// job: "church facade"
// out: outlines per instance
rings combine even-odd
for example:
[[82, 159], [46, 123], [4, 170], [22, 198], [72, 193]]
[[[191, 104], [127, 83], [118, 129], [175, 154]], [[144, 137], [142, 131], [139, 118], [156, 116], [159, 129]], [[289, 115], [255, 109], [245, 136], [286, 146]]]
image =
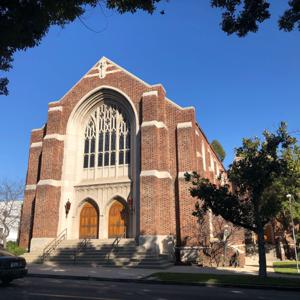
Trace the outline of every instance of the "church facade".
[[[181, 107], [167, 98], [165, 88], [160, 84], [150, 85], [103, 56], [59, 101], [49, 103], [47, 123], [41, 128], [32, 130], [31, 134], [28, 169], [20, 232], [20, 246], [31, 250], [41, 249], [63, 232], [67, 232], [67, 239], [106, 239], [118, 237], [133, 238], [141, 245], [158, 248], [161, 253], [165, 252], [169, 241], [174, 240], [183, 247], [197, 245], [197, 219], [191, 215], [196, 201], [189, 194], [189, 185], [184, 178], [184, 172], [196, 171], [214, 182], [224, 169], [195, 118], [195, 109], [191, 107]], [[207, 235], [213, 236], [213, 221], [209, 222]]]

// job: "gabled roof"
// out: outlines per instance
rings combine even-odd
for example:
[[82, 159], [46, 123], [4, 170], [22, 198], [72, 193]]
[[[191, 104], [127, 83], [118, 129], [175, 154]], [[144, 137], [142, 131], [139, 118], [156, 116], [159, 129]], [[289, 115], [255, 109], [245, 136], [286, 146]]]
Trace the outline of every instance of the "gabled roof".
[[[116, 63], [109, 59], [104, 56], [102, 56], [100, 60], [96, 62], [97, 63], [73, 85], [58, 101], [50, 102], [48, 103], [51, 104], [56, 104], [66, 96], [82, 79], [92, 77], [96, 77], [103, 78], [108, 74], [119, 72], [123, 72], [127, 74], [147, 87], [152, 88], [158, 86], [159, 86], [166, 92], [162, 84], [160, 83], [152, 85], [146, 82], [127, 70]], [[196, 109], [192, 106], [188, 107], [182, 107], [171, 100], [169, 98], [165, 97], [166, 100], [175, 106], [180, 109]]]

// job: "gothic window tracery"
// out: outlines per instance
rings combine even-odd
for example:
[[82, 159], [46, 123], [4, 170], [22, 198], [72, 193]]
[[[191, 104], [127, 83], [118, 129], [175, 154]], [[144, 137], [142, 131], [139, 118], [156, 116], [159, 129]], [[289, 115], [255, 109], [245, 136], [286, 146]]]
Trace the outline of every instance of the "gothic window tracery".
[[120, 165], [130, 165], [130, 126], [125, 114], [120, 109], [114, 105], [108, 105], [103, 103], [92, 113], [85, 129], [83, 168], [106, 167]]

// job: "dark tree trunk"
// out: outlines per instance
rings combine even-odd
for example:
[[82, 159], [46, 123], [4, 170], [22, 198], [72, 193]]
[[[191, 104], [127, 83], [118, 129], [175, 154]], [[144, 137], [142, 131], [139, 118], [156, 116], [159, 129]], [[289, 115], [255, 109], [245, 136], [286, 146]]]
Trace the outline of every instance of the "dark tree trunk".
[[263, 226], [259, 225], [257, 228], [258, 242], [259, 260], [259, 276], [262, 277], [267, 277], [266, 258], [265, 246], [264, 235], [264, 230]]

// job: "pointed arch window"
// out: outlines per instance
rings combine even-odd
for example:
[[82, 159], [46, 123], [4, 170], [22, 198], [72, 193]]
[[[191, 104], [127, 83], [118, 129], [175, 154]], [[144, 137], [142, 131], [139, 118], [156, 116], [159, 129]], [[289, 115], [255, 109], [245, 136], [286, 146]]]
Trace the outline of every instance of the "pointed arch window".
[[91, 115], [85, 129], [84, 148], [83, 168], [106, 167], [120, 165], [130, 165], [130, 126], [125, 114], [120, 109], [113, 105], [101, 104]]

